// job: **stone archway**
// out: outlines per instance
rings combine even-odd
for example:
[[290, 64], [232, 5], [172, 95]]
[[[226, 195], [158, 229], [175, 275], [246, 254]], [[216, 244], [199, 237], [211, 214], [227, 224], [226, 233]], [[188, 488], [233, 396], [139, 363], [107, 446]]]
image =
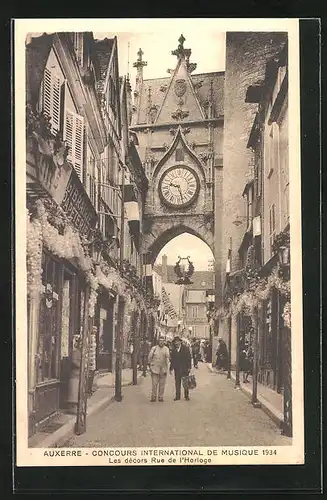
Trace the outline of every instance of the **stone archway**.
[[154, 263], [161, 249], [170, 241], [174, 238], [184, 233], [188, 233], [197, 237], [207, 244], [214, 256], [214, 235], [211, 227], [211, 223], [204, 221], [203, 216], [196, 216], [192, 217], [192, 227], [185, 224], [185, 218], [176, 216], [172, 219], [159, 221], [154, 222], [150, 232], [145, 235], [143, 242], [143, 254], [149, 256], [147, 259], [148, 263]]

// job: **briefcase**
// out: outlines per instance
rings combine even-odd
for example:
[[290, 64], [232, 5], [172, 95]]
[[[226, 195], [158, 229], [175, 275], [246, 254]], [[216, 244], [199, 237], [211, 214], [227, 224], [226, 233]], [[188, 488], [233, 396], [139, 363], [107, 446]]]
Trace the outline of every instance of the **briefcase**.
[[196, 386], [197, 385], [195, 376], [194, 374], [190, 374], [190, 375], [183, 377], [182, 378], [183, 387], [186, 389], [194, 389]]

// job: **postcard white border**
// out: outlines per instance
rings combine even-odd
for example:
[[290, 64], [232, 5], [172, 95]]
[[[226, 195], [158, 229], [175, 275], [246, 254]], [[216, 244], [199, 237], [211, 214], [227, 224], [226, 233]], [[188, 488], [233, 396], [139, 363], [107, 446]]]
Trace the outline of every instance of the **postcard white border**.
[[[16, 267], [16, 434], [17, 466], [47, 466], [118, 465], [108, 463], [108, 457], [100, 456], [98, 452], [103, 448], [58, 449], [64, 452], [75, 450], [82, 456], [49, 456], [44, 453], [49, 450], [28, 447], [27, 382], [27, 336], [26, 265], [25, 250], [26, 246], [25, 167], [26, 163], [25, 130], [25, 41], [27, 33], [38, 33], [58, 31], [132, 32], [160, 32], [173, 27], [193, 28], [199, 31], [205, 29], [220, 32], [241, 31], [287, 32], [289, 43], [289, 113], [292, 118], [292, 125], [289, 130], [290, 220], [291, 248], [292, 342], [293, 437], [291, 446], [267, 447], [228, 447], [196, 448], [208, 456], [208, 450], [217, 450], [209, 465], [266, 464], [304, 464], [304, 420], [303, 397], [303, 339], [302, 316], [302, 265], [300, 141], [299, 27], [299, 19], [189, 19], [15, 19], [14, 42], [15, 65], [14, 69], [15, 121], [15, 177]], [[222, 449], [259, 450], [257, 455], [225, 455], [221, 453]], [[276, 449], [276, 455], [262, 454], [263, 449]], [[136, 457], [142, 457], [142, 448], [136, 448]], [[166, 465], [176, 465], [167, 459]], [[97, 451], [97, 456], [92, 455], [93, 450]]]

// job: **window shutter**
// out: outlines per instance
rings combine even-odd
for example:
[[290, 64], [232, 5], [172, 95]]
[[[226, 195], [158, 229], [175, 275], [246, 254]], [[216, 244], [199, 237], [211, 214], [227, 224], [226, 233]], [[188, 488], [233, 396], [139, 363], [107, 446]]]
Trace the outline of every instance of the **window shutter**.
[[84, 140], [84, 118], [81, 116], [69, 110], [66, 110], [65, 125], [64, 135], [64, 139], [67, 143], [69, 150], [67, 159], [72, 164], [80, 179], [83, 183], [83, 162]]
[[76, 114], [75, 117], [75, 162], [74, 167], [79, 176], [80, 179], [83, 183], [83, 156], [84, 134], [84, 121], [83, 117]]
[[55, 72], [47, 68], [45, 68], [44, 76], [41, 88], [41, 103], [42, 111], [50, 118], [51, 128], [53, 133], [56, 134], [60, 129], [60, 115], [61, 93], [61, 88], [62, 82], [59, 76], [55, 74]]
[[47, 68], [45, 68], [45, 70], [42, 88], [43, 93], [42, 98], [42, 111], [49, 117], [51, 117], [51, 84], [52, 80], [51, 75], [51, 71]]

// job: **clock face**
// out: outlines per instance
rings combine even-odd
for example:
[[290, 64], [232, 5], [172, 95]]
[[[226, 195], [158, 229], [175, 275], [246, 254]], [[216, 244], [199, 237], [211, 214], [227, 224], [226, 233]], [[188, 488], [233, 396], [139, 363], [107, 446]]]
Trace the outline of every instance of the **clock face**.
[[173, 207], [185, 207], [193, 202], [198, 194], [199, 188], [199, 181], [198, 177], [193, 170], [185, 166], [175, 166], [168, 169], [160, 179], [159, 190], [161, 197], [166, 204]]

